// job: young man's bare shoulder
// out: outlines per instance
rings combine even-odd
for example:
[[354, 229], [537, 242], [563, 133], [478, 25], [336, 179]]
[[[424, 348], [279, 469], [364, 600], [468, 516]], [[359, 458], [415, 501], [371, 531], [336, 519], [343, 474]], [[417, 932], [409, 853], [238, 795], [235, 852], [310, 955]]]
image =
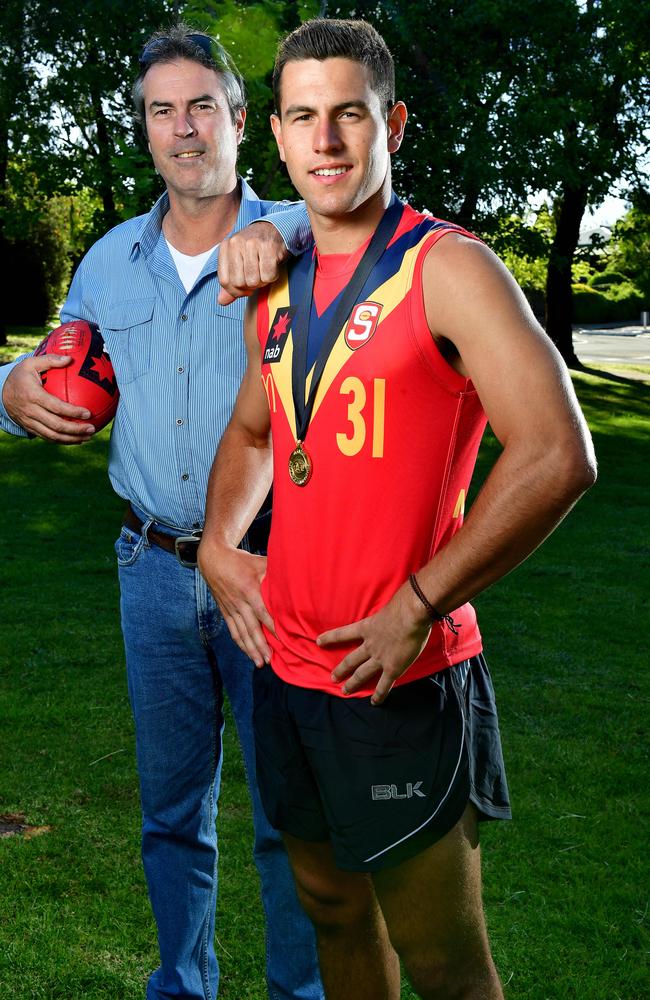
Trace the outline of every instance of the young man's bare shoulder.
[[455, 277], [462, 279], [466, 268], [480, 272], [486, 269], [502, 268], [503, 264], [484, 242], [472, 235], [450, 229], [429, 248], [425, 261], [425, 274], [434, 278], [436, 271], [448, 279]]
[[425, 298], [433, 295], [440, 301], [461, 298], [469, 304], [470, 300], [476, 303], [484, 296], [501, 298], [502, 296], [520, 298], [521, 291], [504, 264], [486, 244], [465, 234], [451, 231], [429, 248], [423, 266], [423, 287]]
[[450, 232], [431, 247], [424, 262], [422, 276], [423, 295], [429, 327], [434, 337], [450, 340], [462, 356], [468, 349], [468, 335], [474, 342], [495, 337], [503, 340], [508, 329], [518, 334], [533, 331], [538, 334], [537, 324], [520, 288], [502, 261], [483, 242], [455, 232]]

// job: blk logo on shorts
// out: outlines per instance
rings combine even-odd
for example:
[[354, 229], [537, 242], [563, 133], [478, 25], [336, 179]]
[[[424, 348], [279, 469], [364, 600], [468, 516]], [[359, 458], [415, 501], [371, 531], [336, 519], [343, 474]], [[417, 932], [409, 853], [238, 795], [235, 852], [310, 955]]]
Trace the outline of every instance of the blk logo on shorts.
[[280, 360], [290, 331], [295, 309], [291, 307], [282, 307], [277, 310], [268, 336], [263, 356], [262, 363], [275, 364]]
[[362, 346], [370, 340], [376, 329], [382, 309], [382, 305], [371, 301], [367, 301], [355, 306], [345, 330], [345, 341], [350, 350], [355, 350]]
[[381, 800], [390, 800], [409, 799], [414, 796], [421, 797], [427, 797], [420, 789], [423, 781], [419, 781], [415, 783], [407, 782], [405, 787], [405, 791], [401, 793], [395, 784], [385, 785], [375, 785], [371, 786], [372, 799], [376, 801]]

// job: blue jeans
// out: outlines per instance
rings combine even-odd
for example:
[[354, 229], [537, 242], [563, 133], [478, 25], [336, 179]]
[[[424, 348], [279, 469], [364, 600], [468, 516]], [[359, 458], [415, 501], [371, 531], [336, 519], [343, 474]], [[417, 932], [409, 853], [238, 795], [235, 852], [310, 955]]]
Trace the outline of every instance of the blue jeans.
[[267, 985], [271, 1000], [321, 1000], [323, 994], [318, 971], [314, 931], [298, 902], [288, 861], [280, 837], [265, 818], [256, 785], [254, 741], [252, 727], [252, 663], [236, 646], [199, 571], [182, 566], [172, 554], [147, 541], [148, 522], [140, 535], [124, 527], [116, 544], [121, 592], [121, 613], [126, 655], [129, 692], [136, 728], [136, 745], [143, 817], [142, 854], [151, 903], [158, 930], [160, 965], [148, 981], [147, 1000], [215, 1000], [218, 990], [219, 970], [213, 944], [217, 885], [217, 842], [215, 825], [222, 762], [223, 694], [227, 694], [238, 731], [252, 803], [254, 830], [254, 857], [259, 873], [266, 920]]

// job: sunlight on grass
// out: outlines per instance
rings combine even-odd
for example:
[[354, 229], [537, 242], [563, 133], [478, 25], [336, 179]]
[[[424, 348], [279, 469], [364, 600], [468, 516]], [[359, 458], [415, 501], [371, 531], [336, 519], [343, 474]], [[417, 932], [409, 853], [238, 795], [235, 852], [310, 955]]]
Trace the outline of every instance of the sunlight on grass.
[[51, 327], [46, 327], [42, 328], [36, 327], [10, 327], [7, 331], [7, 345], [0, 345], [0, 363], [10, 361], [21, 355], [33, 351], [47, 333]]
[[[642, 814], [647, 804], [647, 670], [648, 599], [643, 584], [648, 577], [649, 401], [647, 385], [577, 374], [574, 382], [593, 431], [600, 467], [600, 480], [539, 553], [476, 601], [498, 699], [514, 814], [511, 824], [490, 824], [483, 829], [484, 893], [493, 950], [510, 1000], [641, 1000], [647, 993], [648, 901]], [[2, 436], [0, 446], [5, 533], [0, 594], [0, 813], [21, 813], [29, 825], [51, 827], [48, 833], [29, 841], [16, 837], [0, 839], [0, 996], [21, 1000], [142, 1000], [147, 976], [157, 962], [156, 941], [139, 858], [139, 817], [133, 729], [125, 686], [113, 549], [124, 505], [110, 490], [106, 473], [106, 431], [81, 449], [69, 449]], [[243, 772], [232, 724], [227, 720], [220, 825], [221, 845], [218, 947], [222, 969], [220, 1000], [261, 1000], [265, 995], [262, 911], [251, 853], [251, 825]], [[488, 436], [479, 461], [479, 480], [498, 452]], [[405, 984], [403, 1000], [415, 997]]]

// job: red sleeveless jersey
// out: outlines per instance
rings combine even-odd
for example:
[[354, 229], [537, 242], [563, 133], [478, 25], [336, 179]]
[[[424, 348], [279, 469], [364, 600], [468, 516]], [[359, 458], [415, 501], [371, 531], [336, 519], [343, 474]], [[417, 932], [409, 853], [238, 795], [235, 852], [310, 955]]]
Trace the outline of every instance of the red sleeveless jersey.
[[[270, 408], [274, 460], [273, 513], [263, 597], [275, 624], [277, 637], [266, 631], [275, 672], [289, 683], [342, 696], [341, 687], [330, 680], [331, 672], [355, 643], [324, 649], [314, 643], [318, 634], [371, 615], [387, 603], [412, 572], [416, 572], [442, 548], [462, 524], [465, 501], [486, 419], [474, 386], [443, 359], [428, 328], [422, 294], [422, 265], [429, 248], [446, 233], [465, 231], [405, 206], [398, 228], [335, 343], [321, 379], [304, 445], [314, 468], [306, 486], [297, 486], [288, 475], [289, 457], [296, 445], [296, 425], [292, 392], [293, 316], [304, 292], [304, 265], [291, 266], [286, 276], [259, 295], [258, 334], [262, 351], [261, 375]], [[478, 653], [483, 648], [474, 610], [469, 603], [453, 611], [458, 636], [441, 623], [434, 624], [426, 647], [397, 683], [414, 681]], [[349, 279], [362, 251], [349, 258], [321, 258], [315, 279], [314, 298], [319, 314]], [[375, 688], [377, 677], [355, 695], [368, 696]]]

